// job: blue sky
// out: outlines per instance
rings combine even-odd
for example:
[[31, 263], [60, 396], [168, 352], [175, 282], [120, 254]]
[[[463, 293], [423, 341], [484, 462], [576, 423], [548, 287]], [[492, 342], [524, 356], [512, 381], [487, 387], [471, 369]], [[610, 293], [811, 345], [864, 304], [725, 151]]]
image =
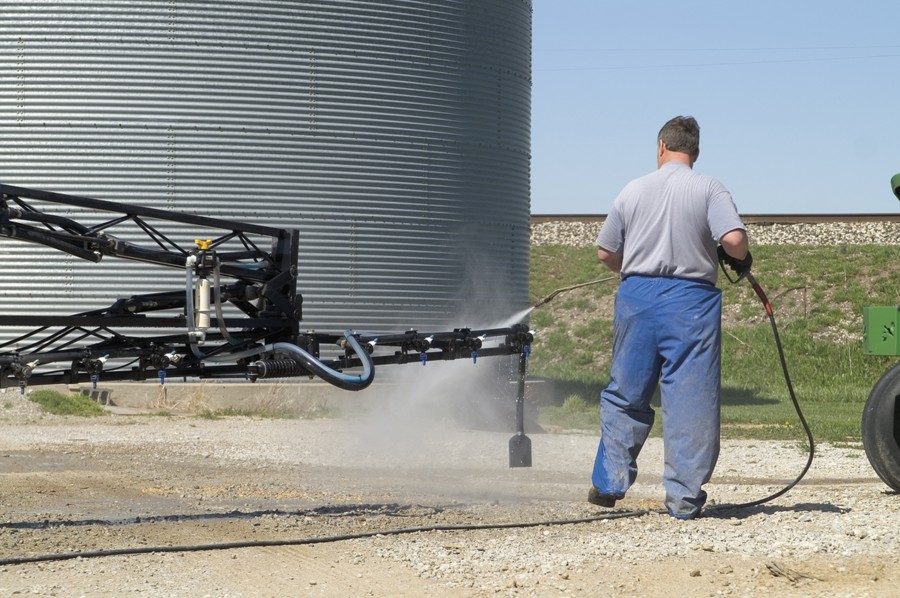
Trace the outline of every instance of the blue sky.
[[655, 169], [656, 135], [663, 122], [678, 114], [694, 115], [701, 125], [701, 152], [695, 170], [719, 178], [731, 192], [741, 214], [844, 213], [895, 213], [900, 207], [890, 188], [890, 177], [900, 171], [900, 1], [758, 0], [749, 3], [705, 0], [612, 2], [599, 0], [533, 0], [532, 214], [604, 214], [627, 181]]

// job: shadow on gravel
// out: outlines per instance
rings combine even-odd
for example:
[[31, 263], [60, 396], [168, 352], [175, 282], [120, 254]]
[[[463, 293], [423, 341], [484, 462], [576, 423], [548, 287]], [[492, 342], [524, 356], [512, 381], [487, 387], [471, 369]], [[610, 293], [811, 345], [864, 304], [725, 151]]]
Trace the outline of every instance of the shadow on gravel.
[[[561, 406], [568, 397], [575, 395], [585, 398], [587, 403], [591, 405], [599, 405], [599, 392], [607, 386], [609, 382], [597, 383], [589, 383], [581, 381], [535, 377], [530, 379], [552, 385], [553, 389], [540, 398], [537, 403], [542, 406]], [[763, 397], [753, 391], [744, 388], [722, 387], [721, 392], [721, 401], [723, 405], [736, 406], [759, 406], [780, 403], [777, 399]], [[661, 398], [659, 389], [657, 389], [651, 401], [652, 406], [659, 407]]]
[[842, 514], [850, 513], [851, 509], [842, 508], [828, 503], [802, 503], [792, 506], [785, 506], [765, 504], [751, 507], [734, 508], [726, 504], [719, 505], [703, 510], [701, 519], [744, 519], [759, 515], [769, 515], [786, 512], [812, 512]]

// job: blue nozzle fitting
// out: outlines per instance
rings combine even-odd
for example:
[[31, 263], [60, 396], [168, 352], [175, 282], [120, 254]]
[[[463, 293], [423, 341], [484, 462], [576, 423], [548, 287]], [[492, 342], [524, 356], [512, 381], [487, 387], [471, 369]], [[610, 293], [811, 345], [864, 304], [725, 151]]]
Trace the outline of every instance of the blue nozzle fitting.
[[427, 355], [428, 354], [424, 351], [420, 353], [420, 360], [423, 366], [426, 365], [427, 359], [428, 359]]
[[528, 345], [525, 345], [523, 351], [527, 359], [528, 358], [530, 357], [531, 350], [531, 347], [529, 343]]
[[97, 389], [97, 385], [99, 377], [98, 375], [94, 374], [90, 377], [92, 384], [92, 389], [95, 390]]
[[160, 369], [159, 371], [158, 369], [158, 375], [160, 382], [161, 386], [165, 384], [166, 372], [164, 369]]
[[478, 352], [476, 351], [472, 351], [473, 364], [477, 364]]

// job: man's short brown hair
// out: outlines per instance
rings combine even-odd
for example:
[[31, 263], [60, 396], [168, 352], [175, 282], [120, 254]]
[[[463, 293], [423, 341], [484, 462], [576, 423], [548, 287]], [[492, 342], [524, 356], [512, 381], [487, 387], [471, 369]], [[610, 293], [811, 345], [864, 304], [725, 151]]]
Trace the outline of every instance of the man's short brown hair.
[[662, 141], [669, 151], [684, 153], [689, 155], [693, 161], [699, 157], [699, 145], [700, 127], [696, 120], [690, 116], [678, 116], [668, 121], [660, 130], [658, 136], [658, 140]]

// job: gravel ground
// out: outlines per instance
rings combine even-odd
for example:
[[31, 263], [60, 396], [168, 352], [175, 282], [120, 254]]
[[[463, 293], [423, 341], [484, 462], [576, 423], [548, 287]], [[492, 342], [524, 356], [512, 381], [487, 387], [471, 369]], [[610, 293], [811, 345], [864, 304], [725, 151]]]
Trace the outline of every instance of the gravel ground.
[[[142, 547], [150, 553], [0, 565], [0, 595], [111, 596], [558, 596], [609, 593], [626, 596], [719, 595], [756, 596], [768, 591], [784, 596], [896, 596], [900, 590], [900, 500], [872, 472], [860, 446], [821, 446], [806, 479], [785, 495], [760, 507], [716, 511], [692, 522], [677, 521], [662, 514], [662, 445], [652, 438], [639, 459], [641, 474], [629, 496], [612, 510], [596, 508], [584, 501], [596, 442], [594, 434], [532, 434], [534, 465], [530, 468], [508, 468], [508, 432], [470, 430], [431, 415], [430, 406], [407, 394], [350, 416], [326, 420], [202, 419], [185, 415], [166, 417], [119, 415], [102, 418], [70, 418], [42, 415], [18, 393], [2, 396], [0, 448], [3, 505], [0, 520], [0, 558]], [[708, 487], [714, 508], [758, 500], [780, 489], [798, 474], [807, 460], [800, 442], [725, 441], [717, 472]], [[520, 527], [389, 533], [413, 527], [526, 524]], [[304, 545], [307, 539], [376, 532], [370, 537]], [[225, 542], [249, 542], [262, 545], [211, 550]], [[203, 550], [163, 552], [152, 547], [192, 546]]]
[[[791, 244], [804, 245], [842, 245], [865, 244], [900, 245], [900, 223], [890, 222], [865, 222], [860, 223], [792, 224], [748, 225], [747, 228], [752, 244], [769, 245]], [[582, 247], [595, 246], [600, 223], [553, 221], [532, 226], [531, 239], [532, 245], [548, 245], [555, 244]]]

